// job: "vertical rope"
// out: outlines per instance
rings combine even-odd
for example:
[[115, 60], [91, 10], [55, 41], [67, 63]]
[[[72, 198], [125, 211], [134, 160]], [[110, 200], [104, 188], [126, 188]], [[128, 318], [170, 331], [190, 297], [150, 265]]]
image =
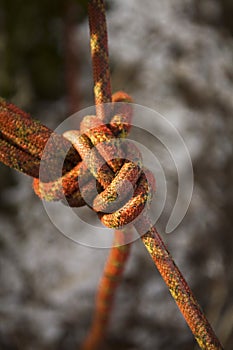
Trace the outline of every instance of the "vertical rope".
[[[81, 347], [82, 350], [94, 350], [99, 348], [106, 334], [107, 328], [110, 318], [114, 300], [115, 293], [121, 279], [124, 268], [130, 252], [130, 244], [125, 244], [125, 233], [119, 230], [115, 230], [115, 235], [113, 245], [109, 253], [100, 282], [96, 296], [95, 309], [91, 327], [88, 334]], [[96, 116], [106, 123], [108, 123], [107, 114], [104, 109], [104, 103], [110, 103], [112, 100], [108, 47], [107, 26], [105, 12], [104, 0], [91, 0], [88, 5], [88, 9], [90, 33], [90, 43], [93, 71], [94, 89], [94, 93], [96, 109]], [[126, 233], [128, 238], [129, 232]]]
[[90, 33], [90, 42], [92, 62], [93, 71], [94, 87], [94, 93], [96, 109], [97, 116], [103, 120], [107, 122], [103, 104], [108, 103], [112, 101], [111, 84], [109, 63], [108, 44], [107, 26], [105, 12], [105, 5], [103, 0], [91, 0], [88, 4], [88, 10]]

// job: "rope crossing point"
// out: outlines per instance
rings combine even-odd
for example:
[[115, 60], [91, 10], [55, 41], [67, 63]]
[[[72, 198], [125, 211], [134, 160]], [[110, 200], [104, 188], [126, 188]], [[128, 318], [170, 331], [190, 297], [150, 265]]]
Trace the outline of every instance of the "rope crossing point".
[[[155, 189], [155, 181], [151, 172], [143, 167], [141, 156], [138, 150], [130, 144], [121, 140], [129, 133], [132, 116], [132, 111], [129, 102], [133, 102], [127, 94], [120, 92], [112, 96], [110, 80], [107, 39], [107, 31], [104, 4], [102, 0], [94, 0], [89, 2], [89, 16], [96, 110], [96, 116], [87, 116], [82, 120], [79, 131], [75, 130], [67, 132], [62, 136], [56, 134], [38, 122], [34, 121], [25, 113], [16, 107], [1, 100], [0, 105], [0, 160], [7, 165], [34, 177], [33, 185], [36, 193], [42, 198], [48, 200], [59, 200], [65, 197], [70, 206], [81, 206], [91, 202], [91, 206], [105, 225], [111, 228], [120, 229], [133, 221], [136, 229], [142, 236], [142, 240], [188, 324], [201, 348], [208, 350], [223, 349], [191, 291], [187, 283], [176, 265], [158, 233], [146, 214], [140, 215], [145, 207], [150, 201]], [[112, 302], [112, 296], [115, 290], [116, 284], [111, 284], [109, 278], [105, 278], [97, 296], [97, 307], [92, 328], [84, 345], [83, 349], [95, 349], [104, 333]], [[120, 277], [129, 251], [129, 245], [124, 247], [114, 247], [105, 270]], [[65, 158], [62, 176], [57, 178], [55, 169], [60, 158]], [[118, 270], [108, 269], [116, 257], [120, 263]], [[135, 191], [130, 199], [126, 183], [130, 182]], [[39, 168], [42, 156], [46, 171], [39, 174]], [[119, 244], [124, 242], [121, 231], [116, 231], [116, 238], [122, 236]], [[104, 108], [104, 103], [113, 101], [111, 108]], [[98, 195], [93, 195], [97, 183]], [[64, 156], [65, 150], [69, 149], [68, 155]], [[48, 149], [44, 155], [45, 144]], [[124, 102], [120, 106], [115, 102]]]

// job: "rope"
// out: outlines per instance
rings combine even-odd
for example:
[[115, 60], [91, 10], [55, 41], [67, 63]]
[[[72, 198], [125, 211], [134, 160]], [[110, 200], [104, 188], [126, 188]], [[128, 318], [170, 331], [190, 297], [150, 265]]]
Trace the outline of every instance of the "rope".
[[[104, 338], [109, 321], [114, 300], [115, 292], [121, 280], [122, 274], [130, 252], [131, 244], [125, 244], [126, 241], [125, 236], [125, 232], [117, 230], [115, 232], [114, 245], [111, 249], [104, 268], [103, 274], [100, 281], [96, 297], [95, 307], [95, 311], [92, 323], [92, 326], [80, 350], [91, 350], [98, 349]], [[130, 229], [127, 234], [131, 235]]]
[[[129, 95], [121, 92], [111, 98], [111, 88], [108, 59], [107, 34], [104, 5], [103, 0], [91, 0], [89, 4], [89, 18], [91, 37], [91, 48], [93, 64], [94, 86], [96, 109], [96, 116], [86, 116], [81, 123], [79, 131], [75, 130], [66, 132], [63, 136], [59, 136], [38, 122], [35, 121], [17, 107], [0, 100], [0, 160], [7, 165], [34, 177], [33, 187], [36, 193], [42, 198], [48, 200], [57, 200], [64, 199], [64, 194], [70, 206], [82, 206], [88, 202], [104, 224], [108, 227], [118, 230], [133, 222], [136, 229], [142, 235], [142, 240], [188, 324], [201, 348], [208, 350], [223, 349], [184, 278], [176, 265], [158, 233], [144, 210], [151, 199], [155, 190], [155, 181], [151, 172], [143, 167], [139, 151], [128, 142], [121, 140], [129, 132], [132, 115], [132, 111], [128, 103], [132, 101]], [[121, 275], [128, 253], [129, 245], [124, 248], [112, 248], [112, 254], [122, 261], [121, 269], [112, 273]], [[49, 151], [44, 160], [48, 170], [39, 177], [39, 167], [44, 148], [49, 138], [53, 142], [49, 144]], [[61, 177], [57, 178], [54, 170], [68, 150]], [[94, 325], [102, 326], [97, 333], [98, 337], [105, 329], [105, 322], [100, 322], [97, 316], [97, 324], [94, 319]], [[113, 108], [105, 110], [103, 103], [113, 101]], [[98, 300], [108, 300], [108, 294], [100, 292]], [[101, 317], [110, 310], [112, 298], [107, 308], [102, 309]], [[130, 182], [134, 192], [131, 198], [129, 189], [125, 184]], [[105, 272], [112, 263], [114, 259], [110, 257]], [[126, 102], [120, 107], [114, 103], [119, 101]], [[91, 332], [92, 341], [100, 341]], [[93, 196], [97, 184], [99, 194]], [[110, 285], [109, 279], [105, 278], [105, 286]], [[110, 291], [114, 292], [116, 285], [112, 284]], [[120, 193], [120, 202], [117, 200]], [[101, 291], [106, 291], [104, 286]], [[56, 154], [56, 158], [50, 155]], [[97, 311], [101, 309], [97, 305]]]
[[[80, 158], [70, 143], [63, 137], [57, 134], [39, 122], [33, 119], [26, 113], [14, 105], [7, 102], [4, 99], [0, 98], [0, 161], [6, 165], [33, 177], [38, 178], [39, 174], [40, 162], [45, 146], [51, 137], [50, 148], [50, 153], [56, 155], [56, 157], [48, 159], [48, 165], [50, 169], [50, 178], [52, 178], [58, 159], [62, 159], [66, 158], [64, 168], [68, 169], [79, 161], [80, 161]], [[46, 174], [42, 178], [46, 181], [48, 180]], [[69, 150], [66, 156], [63, 149]]]
[[111, 88], [110, 71], [109, 66], [108, 43], [107, 29], [104, 2], [101, 0], [91, 0], [88, 4], [88, 10], [90, 33], [90, 43], [93, 66], [94, 92], [96, 106], [106, 103], [111, 102], [112, 98]]

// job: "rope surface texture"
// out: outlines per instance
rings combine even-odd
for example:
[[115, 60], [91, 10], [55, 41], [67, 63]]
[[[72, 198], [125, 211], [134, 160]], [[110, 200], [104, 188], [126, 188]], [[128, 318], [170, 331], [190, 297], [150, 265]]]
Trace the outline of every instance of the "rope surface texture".
[[[62, 137], [35, 120], [15, 106], [0, 99], [0, 161], [9, 166], [33, 177], [33, 186], [36, 193], [39, 197], [48, 201], [65, 199], [70, 206], [79, 207], [87, 204], [95, 211], [102, 222], [107, 227], [116, 229], [115, 240], [117, 247], [113, 247], [105, 267], [104, 273], [97, 296], [96, 309], [91, 330], [83, 346], [84, 350], [96, 348], [105, 332], [113, 299], [113, 295], [123, 270], [124, 265], [129, 254], [130, 244], [125, 244], [125, 236], [130, 235], [130, 229], [124, 230], [124, 226], [133, 223], [143, 242], [195, 337], [201, 349], [212, 350], [223, 349], [188, 285], [172, 258], [156, 229], [151, 223], [149, 217], [144, 209], [150, 202], [155, 190], [155, 180], [152, 173], [143, 167], [140, 153], [134, 145], [123, 139], [129, 132], [132, 118], [131, 97], [122, 91], [112, 95], [111, 90], [108, 55], [107, 32], [104, 4], [102, 0], [94, 0], [89, 2], [89, 15], [91, 50], [93, 64], [94, 90], [96, 109], [96, 116], [85, 116], [80, 125], [80, 130], [67, 131]], [[65, 159], [61, 176], [57, 179], [56, 170], [59, 159]], [[42, 156], [47, 170], [38, 174]], [[133, 195], [129, 197], [128, 183], [133, 190]], [[112, 102], [109, 108], [104, 107], [103, 103]], [[99, 194], [94, 195], [96, 187]], [[45, 158], [43, 152], [46, 146]]]

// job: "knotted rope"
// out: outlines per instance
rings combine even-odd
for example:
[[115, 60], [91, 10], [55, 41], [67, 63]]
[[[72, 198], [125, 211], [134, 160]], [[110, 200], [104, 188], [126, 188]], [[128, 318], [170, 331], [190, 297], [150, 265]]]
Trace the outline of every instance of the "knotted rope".
[[[104, 4], [102, 0], [91, 0], [89, 4], [89, 17], [93, 66], [95, 100], [96, 104], [96, 116], [86, 116], [81, 123], [79, 131], [75, 130], [67, 132], [62, 136], [56, 134], [40, 123], [33, 120], [24, 112], [13, 105], [0, 100], [0, 160], [7, 165], [34, 177], [33, 187], [36, 193], [42, 198], [49, 200], [58, 200], [66, 198], [69, 205], [74, 206], [90, 205], [106, 226], [117, 229], [122, 228], [132, 222], [142, 238], [143, 243], [146, 247], [199, 344], [202, 349], [212, 350], [223, 349], [184, 278], [176, 265], [158, 233], [151, 223], [146, 211], [140, 215], [147, 204], [151, 200], [155, 187], [155, 181], [151, 172], [143, 167], [140, 153], [131, 143], [119, 141], [129, 133], [132, 115], [132, 111], [128, 102], [132, 101], [128, 95], [121, 92], [111, 97], [111, 89], [108, 58], [107, 35]], [[111, 251], [124, 263], [128, 254], [128, 245], [126, 250], [120, 251], [120, 247]], [[57, 177], [55, 170], [60, 159], [65, 159], [61, 177]], [[46, 171], [39, 174], [40, 163], [42, 158], [46, 165]], [[104, 108], [103, 104], [112, 100], [113, 104], [109, 110]], [[133, 196], [129, 198], [129, 186], [133, 191]], [[93, 196], [94, 190], [97, 186], [98, 194]], [[93, 339], [87, 343], [86, 349], [92, 343]], [[120, 106], [114, 102], [125, 102]], [[48, 147], [44, 157], [44, 146]], [[101, 332], [97, 329], [97, 339]], [[102, 324], [106, 323], [106, 319], [102, 319]], [[117, 273], [123, 272], [121, 267]], [[108, 309], [104, 308], [105, 316]], [[49, 146], [45, 146], [49, 140]]]

